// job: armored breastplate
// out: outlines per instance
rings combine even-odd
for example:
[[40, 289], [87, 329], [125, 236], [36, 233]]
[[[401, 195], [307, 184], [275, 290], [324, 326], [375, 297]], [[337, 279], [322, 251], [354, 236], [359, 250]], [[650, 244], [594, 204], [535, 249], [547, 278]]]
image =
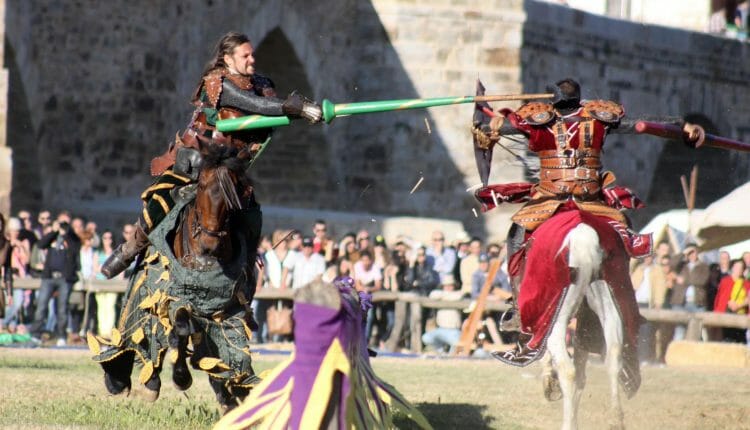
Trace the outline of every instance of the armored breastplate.
[[[592, 144], [593, 134], [593, 120], [585, 116], [568, 122], [559, 117], [552, 125], [558, 147], [554, 150], [544, 150], [538, 152], [540, 159], [540, 181], [539, 188], [544, 192], [560, 196], [571, 196], [583, 200], [596, 199], [601, 189], [601, 180], [600, 175], [601, 167], [600, 150], [594, 148]], [[577, 136], [577, 144], [575, 149], [571, 143], [569, 130], [573, 127], [578, 127]]]

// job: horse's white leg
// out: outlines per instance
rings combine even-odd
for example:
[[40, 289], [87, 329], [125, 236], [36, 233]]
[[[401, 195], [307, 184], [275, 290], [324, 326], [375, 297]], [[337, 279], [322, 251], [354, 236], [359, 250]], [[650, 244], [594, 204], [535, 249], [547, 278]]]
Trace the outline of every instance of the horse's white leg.
[[[592, 227], [584, 224], [580, 224], [568, 233], [562, 244], [560, 253], [566, 246], [569, 250], [568, 261], [571, 271], [571, 284], [562, 302], [558, 317], [551, 330], [547, 342], [549, 351], [558, 370], [558, 376], [563, 396], [563, 430], [573, 430], [577, 428], [577, 422], [578, 402], [581, 396], [579, 383], [576, 378], [576, 364], [567, 351], [566, 336], [567, 328], [571, 318], [575, 315], [588, 289], [592, 278], [600, 270], [602, 255], [598, 235]], [[578, 362], [585, 364], [579, 353]]]
[[622, 408], [619, 381], [619, 375], [623, 366], [622, 355], [624, 339], [623, 327], [619, 312], [608, 285], [605, 281], [600, 280], [593, 283], [587, 294], [587, 300], [592, 309], [598, 316], [601, 323], [606, 344], [606, 363], [608, 375], [610, 382], [610, 429], [624, 429], [624, 416]]
[[562, 399], [562, 394], [557, 373], [554, 367], [551, 354], [547, 351], [541, 359], [542, 371], [541, 375], [542, 377], [542, 382], [545, 398], [549, 401], [556, 401]]
[[574, 284], [569, 288], [557, 318], [551, 330], [547, 340], [547, 347], [552, 360], [557, 371], [557, 376], [563, 399], [563, 417], [562, 430], [577, 430], [577, 409], [575, 400], [577, 396], [576, 371], [573, 360], [567, 350], [566, 335], [568, 324], [582, 297], [578, 286]]
[[574, 341], [574, 357], [573, 357], [576, 373], [576, 396], [574, 400], [575, 404], [574, 404], [576, 411], [579, 408], [581, 396], [583, 392], [586, 382], [586, 366], [589, 352], [584, 348], [576, 346], [576, 341]]

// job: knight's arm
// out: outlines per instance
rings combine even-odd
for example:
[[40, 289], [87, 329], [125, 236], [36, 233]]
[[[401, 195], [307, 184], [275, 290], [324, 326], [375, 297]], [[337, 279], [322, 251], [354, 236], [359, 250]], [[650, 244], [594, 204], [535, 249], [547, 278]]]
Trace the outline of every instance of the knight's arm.
[[497, 116], [492, 118], [492, 119], [489, 123], [475, 124], [475, 126], [490, 137], [497, 136], [497, 137], [507, 135], [526, 135], [526, 133], [513, 125], [511, 121], [502, 116]]
[[289, 115], [295, 117], [303, 117], [314, 121], [316, 116], [314, 111], [319, 109], [316, 104], [309, 102], [302, 96], [294, 92], [284, 100], [271, 96], [260, 96], [251, 91], [244, 91], [237, 86], [228, 79], [224, 79], [222, 83], [222, 90], [219, 102], [220, 106], [235, 108], [243, 111], [249, 113], [271, 116]]
[[636, 118], [624, 118], [614, 125], [610, 126], [609, 133], [616, 134], [636, 134], [635, 126], [637, 122], [642, 121], [656, 122], [670, 125], [674, 125], [683, 128], [686, 123], [683, 118], [671, 116], [644, 116]]

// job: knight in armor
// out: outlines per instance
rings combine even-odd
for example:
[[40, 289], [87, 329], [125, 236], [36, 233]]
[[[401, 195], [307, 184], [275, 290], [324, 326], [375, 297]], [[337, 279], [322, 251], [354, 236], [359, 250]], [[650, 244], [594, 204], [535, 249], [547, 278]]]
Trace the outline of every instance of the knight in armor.
[[[527, 203], [512, 217], [513, 223], [508, 233], [507, 244], [514, 298], [518, 296], [523, 262], [520, 253], [529, 234], [550, 217], [566, 202], [570, 202], [582, 210], [611, 219], [610, 225], [620, 231], [630, 256], [640, 257], [651, 253], [650, 237], [642, 237], [629, 230], [630, 223], [622, 209], [643, 207], [642, 203], [628, 188], [611, 186], [615, 179], [613, 172], [602, 171], [601, 155], [606, 136], [610, 133], [634, 133], [636, 121], [644, 119], [623, 119], [625, 109], [617, 102], [602, 100], [581, 100], [580, 86], [574, 79], [566, 78], [547, 88], [554, 96], [551, 102], [529, 102], [515, 111], [505, 110], [488, 123], [475, 122], [473, 130], [477, 146], [483, 149], [491, 149], [501, 136], [522, 135], [528, 138], [528, 147], [540, 157], [539, 181], [534, 184], [491, 185], [477, 191], [476, 196], [486, 210], [493, 208], [501, 201]], [[661, 117], [657, 121], [681, 126], [689, 141], [700, 145], [705, 135], [703, 128], [675, 117]], [[519, 330], [518, 312], [514, 312], [514, 318], [502, 328], [507, 331]]]
[[[165, 153], [151, 162], [151, 175], [158, 177], [142, 194], [143, 210], [136, 224], [135, 233], [132, 238], [118, 247], [100, 269], [108, 278], [112, 278], [127, 268], [138, 254], [149, 245], [148, 234], [162, 220], [175, 204], [173, 193], [197, 180], [201, 160], [200, 147], [206, 144], [218, 144], [234, 147], [241, 153], [249, 166], [269, 141], [272, 130], [268, 129], [222, 133], [215, 128], [217, 120], [233, 118], [253, 114], [272, 116], [286, 115], [293, 118], [303, 118], [313, 123], [320, 122], [322, 113], [319, 105], [294, 92], [285, 99], [278, 98], [272, 81], [268, 78], [255, 73], [252, 45], [247, 35], [231, 32], [223, 36], [216, 45], [213, 57], [206, 67], [192, 99], [195, 109], [187, 128], [182, 135], [178, 135]], [[252, 190], [248, 189], [244, 197], [252, 199]]]

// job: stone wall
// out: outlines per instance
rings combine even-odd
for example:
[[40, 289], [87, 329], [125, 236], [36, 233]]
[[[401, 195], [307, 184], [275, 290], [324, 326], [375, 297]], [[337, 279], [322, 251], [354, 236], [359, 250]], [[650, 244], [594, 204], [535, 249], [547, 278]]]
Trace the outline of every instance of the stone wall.
[[[586, 96], [618, 99], [626, 105], [629, 113], [702, 114], [722, 133], [741, 138], [750, 133], [738, 125], [748, 109], [740, 103], [748, 88], [743, 45], [706, 36], [609, 20], [547, 4], [517, 0], [345, 0], [337, 2], [217, 0], [105, 2], [11, 2], [7, 5], [5, 61], [10, 73], [9, 145], [13, 150], [13, 208], [80, 209], [115, 222], [134, 217], [138, 207], [137, 195], [148, 184], [147, 164], [187, 122], [191, 109], [189, 99], [213, 44], [227, 30], [245, 31], [256, 43], [258, 71], [274, 78], [281, 94], [296, 89], [311, 98], [341, 102], [473, 94], [477, 77], [484, 81], [489, 93], [535, 92], [561, 75], [575, 75], [583, 82]], [[471, 210], [478, 207], [466, 188], [478, 182], [468, 130], [473, 107], [462, 105], [337, 119], [332, 124], [309, 126], [303, 123], [277, 130], [272, 145], [255, 166], [255, 182], [261, 204], [277, 207], [378, 214], [441, 217], [462, 221], [468, 232], [502, 237], [515, 206], [475, 217]], [[679, 171], [663, 153], [661, 143], [639, 137], [637, 143], [617, 138], [609, 145], [607, 163], [616, 165], [622, 182], [650, 195], [662, 164], [671, 174]], [[496, 150], [492, 181], [518, 181], [524, 178], [524, 166], [514, 158], [525, 150], [522, 144], [509, 141]], [[747, 159], [722, 154], [706, 158], [717, 165], [729, 162], [746, 167]], [[688, 166], [693, 154], [676, 152], [682, 166]], [[732, 174], [736, 183], [747, 179], [747, 169]], [[422, 176], [425, 180], [413, 194], [409, 192]]]
[[[750, 140], [750, 130], [747, 125], [750, 107], [745, 101], [750, 97], [750, 45], [708, 35], [610, 19], [555, 5], [526, 0], [525, 5], [527, 19], [523, 28], [523, 47], [521, 57], [521, 72], [524, 90], [539, 91], [546, 84], [568, 76], [577, 78], [581, 84], [584, 98], [617, 100], [623, 104], [629, 117], [660, 116], [686, 117], [707, 127], [710, 132], [746, 141]], [[685, 206], [679, 178], [683, 174], [688, 175], [694, 164], [699, 166], [697, 206], [702, 207], [750, 179], [750, 158], [747, 154], [711, 149], [691, 150], [676, 142], [641, 136], [613, 135], [608, 139], [604, 160], [605, 167], [617, 173], [618, 183], [631, 187], [647, 201], [648, 208], [635, 214], [636, 221], [641, 222], [656, 212], [669, 208]]]

